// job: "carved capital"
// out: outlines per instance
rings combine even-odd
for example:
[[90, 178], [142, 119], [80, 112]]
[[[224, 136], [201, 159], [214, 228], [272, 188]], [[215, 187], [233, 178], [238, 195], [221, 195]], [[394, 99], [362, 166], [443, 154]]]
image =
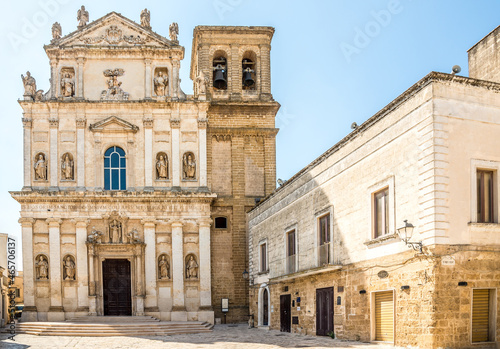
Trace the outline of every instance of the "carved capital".
[[183, 223], [182, 221], [175, 221], [171, 223], [172, 228], [182, 228], [184, 224]]
[[18, 221], [18, 223], [20, 223], [22, 227], [32, 227], [35, 222], [35, 219], [31, 218], [20, 218]]
[[76, 119], [76, 127], [79, 128], [85, 128], [86, 126], [86, 119], [84, 118], [80, 118]]
[[204, 118], [202, 119], [198, 119], [198, 127], [204, 129], [206, 129], [208, 125], [208, 119]]
[[77, 218], [71, 221], [76, 225], [77, 228], [87, 228], [90, 223], [90, 219], [84, 218]]
[[146, 58], [145, 61], [146, 66], [150, 66], [152, 62], [152, 60], [148, 58]]
[[153, 228], [155, 227], [157, 222], [156, 219], [150, 218], [146, 219], [141, 220], [141, 224], [143, 224], [145, 228]]
[[23, 127], [27, 128], [31, 128], [32, 126], [32, 119], [30, 118], [22, 118]]
[[170, 119], [171, 128], [180, 128], [180, 119]]
[[49, 218], [45, 220], [47, 221], [46, 222], [49, 226], [50, 227], [56, 227], [58, 228], [62, 223], [63, 222], [62, 219], [58, 218]]
[[210, 227], [212, 224], [212, 220], [208, 218], [204, 218], [199, 220], [198, 219], [198, 224], [200, 228], [210, 228]]
[[153, 128], [154, 120], [151, 118], [145, 118], [144, 120], [143, 118], [144, 127], [147, 128]]
[[50, 118], [49, 121], [49, 127], [52, 128], [58, 128], [59, 124], [59, 119], [55, 118]]
[[82, 66], [85, 62], [85, 58], [83, 57], [78, 57], [77, 60], [78, 65]]

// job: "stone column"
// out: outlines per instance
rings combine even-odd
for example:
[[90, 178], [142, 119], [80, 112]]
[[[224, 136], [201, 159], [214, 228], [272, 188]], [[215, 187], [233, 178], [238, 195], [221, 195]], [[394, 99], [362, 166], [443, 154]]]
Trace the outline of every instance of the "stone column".
[[32, 118], [22, 118], [23, 126], [23, 148], [24, 155], [23, 153], [24, 161], [24, 183], [23, 190], [31, 190], [31, 180], [32, 172], [34, 171], [32, 163], [31, 144]]
[[242, 67], [239, 52], [239, 44], [231, 44], [231, 55], [229, 59], [229, 68], [230, 78], [228, 75], [228, 88], [230, 88], [230, 96], [231, 100], [241, 100], [242, 88]]
[[144, 229], [145, 257], [145, 277], [146, 285], [145, 292], [146, 296], [145, 303], [145, 312], [158, 312], [157, 292], [156, 285], [156, 247], [155, 224], [155, 220], [144, 220], [140, 222], [144, 225]]
[[171, 158], [172, 166], [172, 187], [179, 189], [180, 187], [181, 166], [180, 141], [180, 119], [170, 119], [171, 126], [172, 148], [172, 154]]
[[84, 66], [85, 59], [86, 58], [81, 57], [77, 58], [77, 65], [78, 63], [77, 70], [78, 77], [77, 80], [77, 97], [78, 99], [82, 99], [84, 98], [83, 89], [84, 88], [83, 84], [83, 80]]
[[171, 321], [187, 321], [187, 314], [185, 306], [184, 291], [184, 273], [185, 267], [184, 263], [183, 240], [183, 224], [180, 222], [174, 222], [172, 225], [172, 268], [173, 290], [173, 305], [171, 317]]
[[65, 320], [62, 304], [62, 297], [61, 284], [62, 280], [61, 273], [60, 229], [60, 225], [62, 224], [62, 220], [57, 218], [50, 218], [46, 220], [49, 227], [49, 270], [50, 292], [50, 306], [48, 314], [48, 321], [61, 321]]
[[89, 280], [88, 285], [88, 293], [89, 315], [92, 316], [97, 315], [96, 306], [96, 290], [95, 271], [94, 260], [95, 254], [94, 245], [87, 242], [88, 264], [89, 262], [88, 275]]
[[86, 244], [87, 238], [87, 228], [89, 223], [89, 219], [76, 219], [76, 261], [77, 275], [76, 273], [77, 281], [77, 295], [78, 303], [77, 312], [88, 312], [89, 308], [88, 299], [88, 257]]
[[145, 174], [144, 172], [145, 184], [145, 190], [153, 190], [153, 122], [152, 115], [148, 115], [143, 119], [144, 127], [144, 166]]
[[210, 230], [211, 220], [207, 218], [199, 222], [199, 250], [200, 258], [199, 262], [200, 294], [200, 310], [212, 310], [211, 295], [211, 232]]
[[179, 96], [180, 83], [179, 79], [179, 75], [180, 63], [178, 60], [174, 60], [173, 63], [173, 69], [172, 74], [173, 78], [172, 82], [173, 90], [173, 96], [172, 94], [173, 99], [177, 99]]
[[265, 100], [270, 100], [272, 95], [271, 92], [271, 83], [270, 78], [271, 80], [270, 69], [270, 50], [271, 48], [269, 44], [261, 45], [260, 44], [261, 60], [261, 84], [262, 98]]
[[206, 118], [200, 119], [198, 121], [198, 131], [199, 135], [198, 139], [199, 143], [199, 187], [207, 187], [207, 139], [206, 132], [208, 121]]
[[57, 92], [59, 87], [58, 81], [57, 77], [58, 77], [57, 67], [58, 63], [56, 60], [51, 60], [50, 63], [51, 70], [50, 91], [50, 99], [56, 99], [58, 94]]
[[136, 314], [134, 315], [140, 316], [144, 316], [145, 306], [144, 286], [144, 282], [142, 263], [142, 257], [145, 253], [144, 252], [143, 244], [142, 246], [136, 246], [136, 251], [134, 257], [136, 273]]
[[58, 133], [59, 119], [52, 117], [49, 119], [50, 135], [50, 150], [49, 161], [50, 165], [49, 169], [50, 179], [50, 186], [53, 191], [58, 187], [58, 173], [59, 175], [58, 166], [59, 159], [58, 152]]
[[152, 60], [150, 59], [145, 59], [145, 99], [151, 99], [152, 95], [152, 83], [151, 64]]
[[76, 120], [77, 136], [77, 154], [75, 164], [76, 168], [77, 190], [85, 190], [85, 134], [86, 118], [80, 118]]
[[33, 225], [36, 221], [31, 218], [22, 218], [18, 220], [22, 227], [22, 245], [23, 261], [24, 303], [24, 308], [22, 314], [22, 322], [31, 321], [38, 321], [37, 316], [34, 296], [36, 291], [35, 289], [34, 280], [36, 276], [34, 271], [33, 240]]

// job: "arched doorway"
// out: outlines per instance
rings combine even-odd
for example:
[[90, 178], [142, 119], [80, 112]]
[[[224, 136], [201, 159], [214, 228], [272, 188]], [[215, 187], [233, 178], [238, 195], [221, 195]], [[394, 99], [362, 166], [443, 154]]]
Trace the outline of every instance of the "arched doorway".
[[269, 302], [268, 297], [269, 299], [269, 294], [267, 289], [264, 289], [263, 294], [263, 324], [261, 325], [265, 326], [269, 326]]

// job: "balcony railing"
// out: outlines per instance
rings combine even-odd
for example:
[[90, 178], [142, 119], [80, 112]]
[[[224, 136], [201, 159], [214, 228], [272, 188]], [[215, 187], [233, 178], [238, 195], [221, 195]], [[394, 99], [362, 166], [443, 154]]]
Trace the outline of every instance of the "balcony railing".
[[295, 273], [297, 270], [296, 265], [297, 255], [291, 255], [293, 256], [288, 256], [286, 259], [286, 274], [288, 274]]
[[332, 264], [331, 252], [330, 243], [325, 243], [325, 244], [318, 246], [318, 266], [320, 266]]

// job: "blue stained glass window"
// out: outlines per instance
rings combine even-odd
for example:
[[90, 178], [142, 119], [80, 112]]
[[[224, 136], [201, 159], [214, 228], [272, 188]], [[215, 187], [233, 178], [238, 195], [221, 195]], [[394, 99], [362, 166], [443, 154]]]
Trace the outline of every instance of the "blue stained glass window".
[[104, 163], [104, 190], [126, 190], [126, 161], [125, 154], [124, 150], [119, 147], [114, 146], [110, 148], [105, 152]]

